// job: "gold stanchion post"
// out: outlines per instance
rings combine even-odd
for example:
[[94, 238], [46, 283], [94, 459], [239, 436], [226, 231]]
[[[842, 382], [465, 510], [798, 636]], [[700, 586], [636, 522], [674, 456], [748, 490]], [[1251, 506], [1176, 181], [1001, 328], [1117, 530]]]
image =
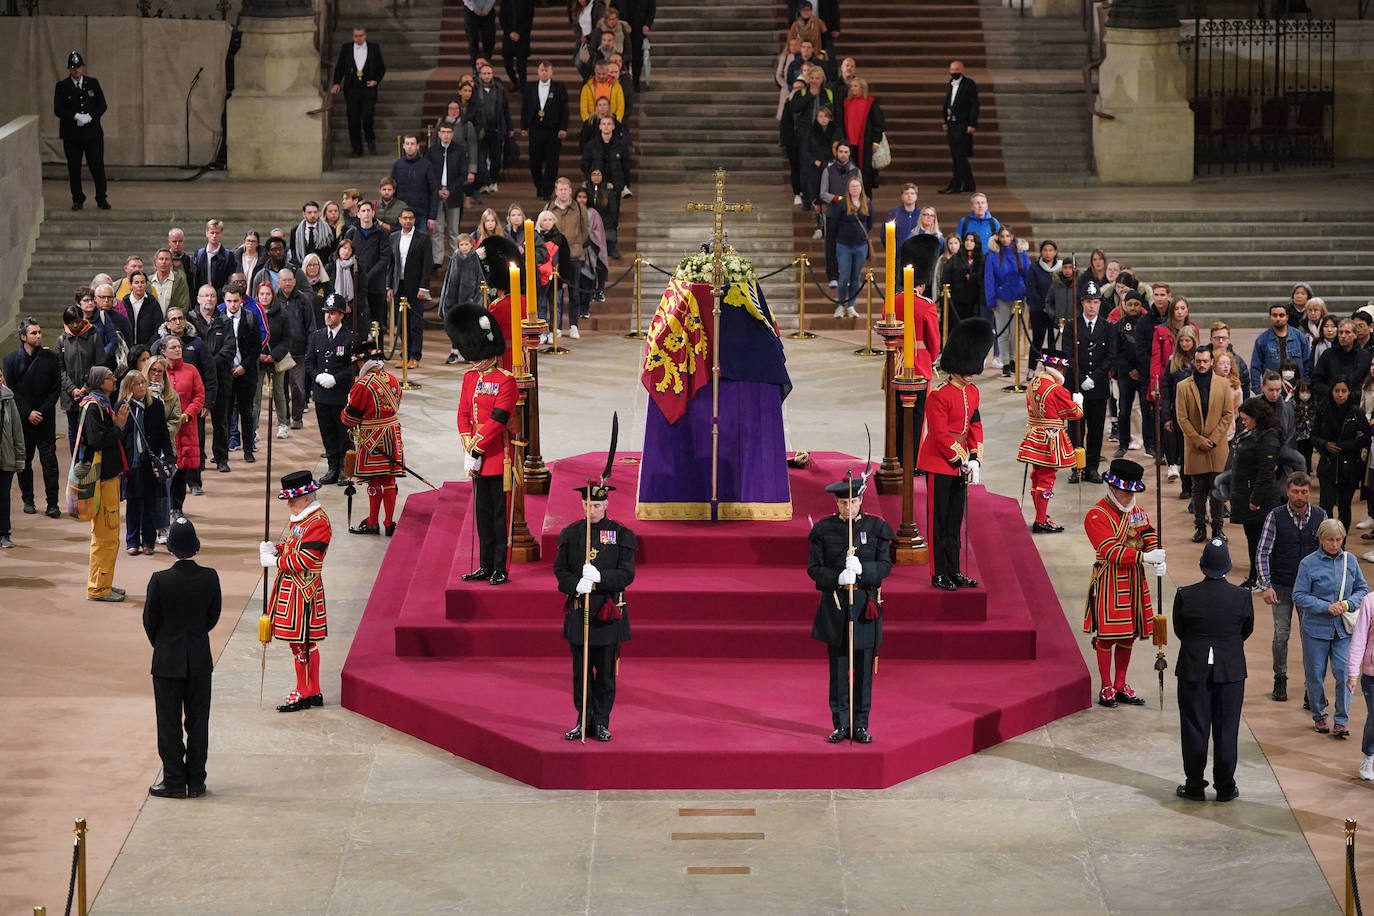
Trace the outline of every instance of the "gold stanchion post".
[[408, 298], [402, 297], [400, 301], [401, 320], [402, 324], [401, 332], [402, 338], [402, 381], [400, 387], [404, 390], [419, 390], [422, 386], [418, 383], [410, 382], [408, 376], [409, 367], [408, 346], [408, 319], [410, 308]]
[[550, 345], [541, 352], [550, 355], [564, 355], [571, 351], [559, 345], [560, 331], [560, 324], [558, 308], [558, 287], [560, 276], [559, 270], [554, 268], [551, 279], [551, 298], [549, 307], [550, 329], [552, 336]]
[[806, 255], [799, 255], [794, 261], [798, 267], [798, 330], [788, 336], [792, 339], [812, 339], [816, 335], [807, 331], [805, 325], [805, 279], [806, 271], [809, 261]]
[[396, 346], [396, 339], [395, 316], [396, 309], [394, 300], [388, 295], [387, 306], [387, 326], [388, 346], [391, 354], [394, 354]]
[[642, 330], [642, 284], [643, 266], [646, 262], [642, 255], [637, 253], [634, 260], [635, 287], [634, 296], [634, 325], [631, 331], [623, 335], [625, 339], [644, 339], [646, 335]]
[[872, 316], [874, 280], [873, 270], [869, 268], [866, 275], [866, 285], [867, 289], [866, 310], [867, 339], [865, 346], [853, 350], [854, 355], [867, 356], [882, 355], [882, 351], [877, 350], [872, 347], [874, 322]]
[[83, 818], [76, 818], [74, 828], [77, 851], [76, 860], [76, 903], [78, 916], [86, 916], [88, 911], [87, 902], [87, 821]]
[[942, 323], [942, 342], [948, 339], [949, 334], [951, 317], [950, 296], [950, 288], [949, 284], [942, 284], [941, 296], [943, 304]]
[[1003, 386], [1002, 391], [1014, 393], [1022, 393], [1026, 391], [1026, 387], [1022, 380], [1024, 375], [1021, 362], [1021, 346], [1022, 342], [1021, 319], [1023, 304], [1022, 299], [1014, 302], [1012, 312], [1013, 332], [1012, 377], [1012, 384]]
[[1343, 870], [1345, 874], [1345, 888], [1344, 913], [1348, 916], [1356, 916], [1355, 877], [1353, 870], [1353, 862], [1350, 850], [1354, 848], [1355, 836], [1357, 829], [1357, 820], [1353, 818], [1347, 818], [1344, 822], [1346, 854], [1346, 865]]

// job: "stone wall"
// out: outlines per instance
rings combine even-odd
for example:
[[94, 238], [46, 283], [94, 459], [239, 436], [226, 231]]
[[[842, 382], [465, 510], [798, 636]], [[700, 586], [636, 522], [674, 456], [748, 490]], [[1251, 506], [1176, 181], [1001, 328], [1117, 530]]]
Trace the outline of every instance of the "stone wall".
[[30, 115], [13, 119], [0, 127], [0, 199], [6, 203], [0, 211], [0, 339], [11, 339], [24, 281], [29, 267], [43, 214], [38, 118]]
[[[22, 115], [37, 115], [42, 162], [64, 162], [57, 121], [52, 112], [54, 85], [67, 76], [66, 59], [70, 50], [79, 50], [87, 61], [87, 74], [100, 81], [109, 109], [103, 118], [106, 166], [197, 166], [212, 161], [220, 145], [225, 97], [225, 58], [231, 29], [226, 22], [119, 17], [39, 16], [6, 18], [5, 54], [0, 55], [0, 123]], [[187, 101], [190, 92], [189, 152], [188, 157]], [[200, 78], [193, 91], [190, 85], [201, 67]]]

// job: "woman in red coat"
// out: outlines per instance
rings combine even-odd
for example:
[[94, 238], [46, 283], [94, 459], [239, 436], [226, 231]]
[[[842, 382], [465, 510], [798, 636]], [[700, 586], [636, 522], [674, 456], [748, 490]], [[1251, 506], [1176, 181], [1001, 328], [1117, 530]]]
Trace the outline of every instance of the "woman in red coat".
[[1198, 340], [1201, 336], [1199, 329], [1190, 319], [1190, 308], [1187, 300], [1181, 296], [1170, 302], [1167, 322], [1154, 328], [1151, 350], [1150, 373], [1150, 384], [1146, 395], [1151, 402], [1158, 402], [1161, 380], [1168, 368], [1179, 330], [1186, 327], [1191, 329]]
[[205, 408], [205, 391], [198, 369], [184, 362], [181, 338], [169, 335], [162, 342], [162, 354], [167, 360], [169, 381], [179, 397], [182, 421], [174, 442], [177, 469], [171, 480], [170, 496], [173, 516], [181, 516], [187, 489], [187, 470], [200, 467], [200, 450], [196, 419]]

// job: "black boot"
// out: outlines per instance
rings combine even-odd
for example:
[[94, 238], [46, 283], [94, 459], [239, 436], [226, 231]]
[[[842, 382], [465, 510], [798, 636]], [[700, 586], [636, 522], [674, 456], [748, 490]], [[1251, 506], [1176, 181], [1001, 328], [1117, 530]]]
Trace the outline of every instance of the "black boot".
[[1275, 676], [1273, 690], [1271, 696], [1272, 701], [1287, 702], [1287, 692], [1286, 688], [1287, 676]]
[[1191, 543], [1203, 543], [1206, 539], [1206, 532], [1204, 527], [1199, 525], [1195, 527], [1194, 533], [1191, 538]]
[[489, 579], [493, 572], [483, 567], [479, 567], [471, 572], [460, 577], [462, 581], [475, 581], [485, 579]]

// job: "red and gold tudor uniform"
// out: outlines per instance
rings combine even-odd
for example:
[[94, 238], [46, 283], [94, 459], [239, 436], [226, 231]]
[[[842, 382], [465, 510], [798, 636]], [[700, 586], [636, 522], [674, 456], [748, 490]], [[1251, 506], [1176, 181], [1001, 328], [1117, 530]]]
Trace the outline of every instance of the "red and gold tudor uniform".
[[[327, 636], [325, 595], [321, 572], [332, 534], [330, 522], [323, 508], [311, 497], [309, 503], [291, 516], [287, 535], [279, 546], [266, 545], [262, 551], [263, 565], [278, 569], [268, 601], [273, 636], [290, 644], [294, 658], [297, 685], [278, 710], [283, 712], [323, 705], [319, 675], [319, 642]], [[282, 478], [278, 500], [299, 500], [320, 489], [309, 471], [299, 471]]]
[[1067, 422], [1083, 417], [1083, 410], [1063, 384], [1062, 370], [1068, 365], [1068, 357], [1046, 350], [1042, 357], [1043, 368], [1031, 381], [1026, 391], [1027, 414], [1027, 429], [1017, 453], [1017, 460], [1030, 465], [1030, 488], [1035, 511], [1035, 518], [1032, 530], [1038, 533], [1057, 533], [1065, 530], [1048, 517], [1048, 506], [1052, 495], [1057, 469], [1072, 467], [1074, 463], [1074, 449], [1067, 430]]
[[494, 314], [479, 306], [461, 305], [451, 308], [446, 318], [450, 336], [462, 354], [476, 364], [463, 376], [456, 421], [466, 455], [465, 470], [473, 478], [475, 519], [479, 542], [479, 567], [461, 578], [465, 581], [488, 580], [495, 586], [508, 581], [506, 549], [507, 533], [505, 493], [510, 487], [513, 451], [508, 425], [520, 400], [516, 377], [501, 367], [498, 361], [505, 348], [503, 334]]
[[348, 402], [341, 414], [341, 420], [347, 427], [356, 427], [356, 476], [366, 482], [369, 500], [369, 513], [364, 521], [348, 530], [354, 534], [380, 534], [379, 517], [384, 508], [386, 533], [390, 536], [395, 530], [394, 516], [397, 493], [396, 479], [405, 460], [398, 413], [401, 391], [400, 382], [382, 367], [383, 354], [372, 339], [354, 343], [353, 360], [362, 363], [362, 370], [349, 391]]
[[[1152, 636], [1151, 594], [1144, 566], [1146, 556], [1159, 548], [1158, 537], [1146, 511], [1134, 501], [1123, 508], [1110, 490], [1086, 514], [1083, 527], [1096, 553], [1085, 609], [1083, 631], [1092, 634], [1102, 683], [1098, 701], [1104, 705], [1143, 705], [1125, 679], [1134, 641]], [[1109, 487], [1134, 493], [1144, 491], [1143, 468], [1134, 462], [1117, 458], [1103, 478]], [[1115, 678], [1110, 676], [1115, 655]]]

